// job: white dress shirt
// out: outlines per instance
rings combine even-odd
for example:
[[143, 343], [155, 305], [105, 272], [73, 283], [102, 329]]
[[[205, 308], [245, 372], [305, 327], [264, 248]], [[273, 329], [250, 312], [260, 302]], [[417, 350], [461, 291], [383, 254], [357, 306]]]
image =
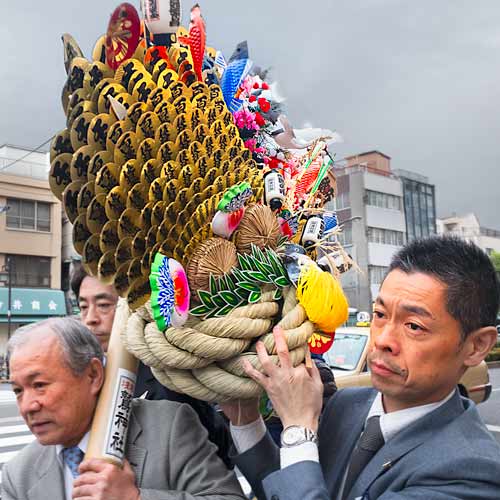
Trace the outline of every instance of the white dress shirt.
[[[72, 500], [73, 483], [74, 479], [71, 470], [64, 460], [62, 454], [63, 449], [64, 451], [64, 446], [60, 445], [56, 445], [56, 454], [59, 461], [63, 469], [65, 493], [66, 500]], [[88, 431], [82, 438], [78, 445], [78, 446], [85, 455], [87, 450], [89, 438], [90, 433]]]
[[[455, 388], [447, 397], [438, 402], [397, 411], [389, 413], [386, 413], [383, 406], [382, 396], [379, 391], [375, 398], [365, 421], [370, 417], [380, 415], [380, 423], [382, 433], [386, 442], [406, 427], [447, 402], [455, 392]], [[242, 453], [256, 445], [264, 436], [266, 432], [265, 422], [260, 418], [254, 422], [244, 426], [236, 426], [230, 425], [231, 433], [237, 452]], [[293, 447], [284, 447], [280, 448], [280, 465], [281, 469], [302, 461], [312, 461], [319, 462], [319, 456], [317, 444], [311, 442], [307, 442]]]

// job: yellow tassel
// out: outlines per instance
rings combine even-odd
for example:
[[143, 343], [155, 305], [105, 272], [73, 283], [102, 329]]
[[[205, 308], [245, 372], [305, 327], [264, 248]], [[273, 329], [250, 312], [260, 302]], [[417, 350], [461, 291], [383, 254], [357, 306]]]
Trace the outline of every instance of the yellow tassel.
[[300, 274], [297, 286], [297, 300], [304, 308], [309, 319], [318, 326], [319, 329], [325, 332], [333, 332], [348, 319], [348, 303], [340, 284], [336, 278], [330, 273], [322, 271], [315, 265], [306, 265], [302, 270]]

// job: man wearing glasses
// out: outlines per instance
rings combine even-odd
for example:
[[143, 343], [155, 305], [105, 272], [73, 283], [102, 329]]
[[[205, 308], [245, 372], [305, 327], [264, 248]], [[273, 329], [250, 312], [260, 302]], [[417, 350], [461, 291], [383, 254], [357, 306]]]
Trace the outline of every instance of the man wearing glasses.
[[77, 267], [71, 279], [71, 287], [77, 298], [81, 314], [82, 321], [96, 337], [105, 353], [107, 350], [114, 318], [118, 295], [112, 285], [104, 285], [97, 279], [87, 275], [81, 266]]
[[[81, 314], [81, 321], [97, 338], [105, 354], [106, 354], [111, 333], [118, 298], [118, 294], [112, 285], [105, 285], [96, 278], [88, 275], [80, 264], [73, 271], [70, 282], [71, 288], [77, 298]], [[218, 448], [218, 455], [228, 467], [232, 467], [229, 457], [229, 451], [231, 440], [228, 428], [222, 416], [216, 412], [210, 404], [173, 391], [165, 387], [156, 380], [152, 374], [150, 368], [142, 363], [139, 363], [136, 386], [134, 397], [140, 397], [150, 400], [170, 400], [188, 404], [195, 410], [201, 422], [208, 432], [209, 438]]]

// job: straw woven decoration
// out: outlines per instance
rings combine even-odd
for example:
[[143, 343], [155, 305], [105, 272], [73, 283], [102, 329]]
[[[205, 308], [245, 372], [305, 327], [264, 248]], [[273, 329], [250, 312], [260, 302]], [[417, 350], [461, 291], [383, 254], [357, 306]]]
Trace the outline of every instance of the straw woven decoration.
[[276, 217], [270, 208], [266, 205], [254, 204], [247, 209], [236, 233], [235, 240], [236, 248], [239, 253], [251, 253], [251, 245], [253, 244], [262, 249], [267, 247], [268, 248], [276, 249], [281, 235], [279, 225]]
[[192, 290], [209, 290], [209, 281], [210, 275], [217, 277], [229, 272], [237, 263], [236, 247], [232, 242], [219, 238], [210, 238], [197, 247], [188, 265], [187, 270], [188, 279]]

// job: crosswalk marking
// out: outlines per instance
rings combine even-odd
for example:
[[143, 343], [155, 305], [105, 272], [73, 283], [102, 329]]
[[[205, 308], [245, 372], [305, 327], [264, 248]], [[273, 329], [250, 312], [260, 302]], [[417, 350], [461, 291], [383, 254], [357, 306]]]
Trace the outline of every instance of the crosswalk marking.
[[500, 433], [500, 426], [498, 426], [487, 424], [486, 427], [492, 432]]
[[17, 453], [28, 444], [32, 442], [35, 438], [21, 417], [6, 417], [0, 419], [0, 486], [2, 481], [1, 470], [4, 464], [16, 456]]
[[4, 424], [13, 423], [24, 422], [24, 420], [23, 418], [18, 416], [19, 417], [8, 417], [0, 418], [0, 427]]
[[8, 390], [0, 390], [0, 405], [7, 404], [11, 404], [15, 402], [16, 401], [16, 397], [14, 393], [12, 391]]
[[29, 443], [35, 439], [34, 435], [28, 434], [29, 435], [14, 436], [10, 436], [6, 438], [0, 438], [0, 449], [3, 448], [19, 445], [24, 445]]
[[29, 430], [28, 426], [24, 424], [20, 425], [17, 425], [0, 427], [0, 435], [5, 435], [23, 432], [28, 432]]

